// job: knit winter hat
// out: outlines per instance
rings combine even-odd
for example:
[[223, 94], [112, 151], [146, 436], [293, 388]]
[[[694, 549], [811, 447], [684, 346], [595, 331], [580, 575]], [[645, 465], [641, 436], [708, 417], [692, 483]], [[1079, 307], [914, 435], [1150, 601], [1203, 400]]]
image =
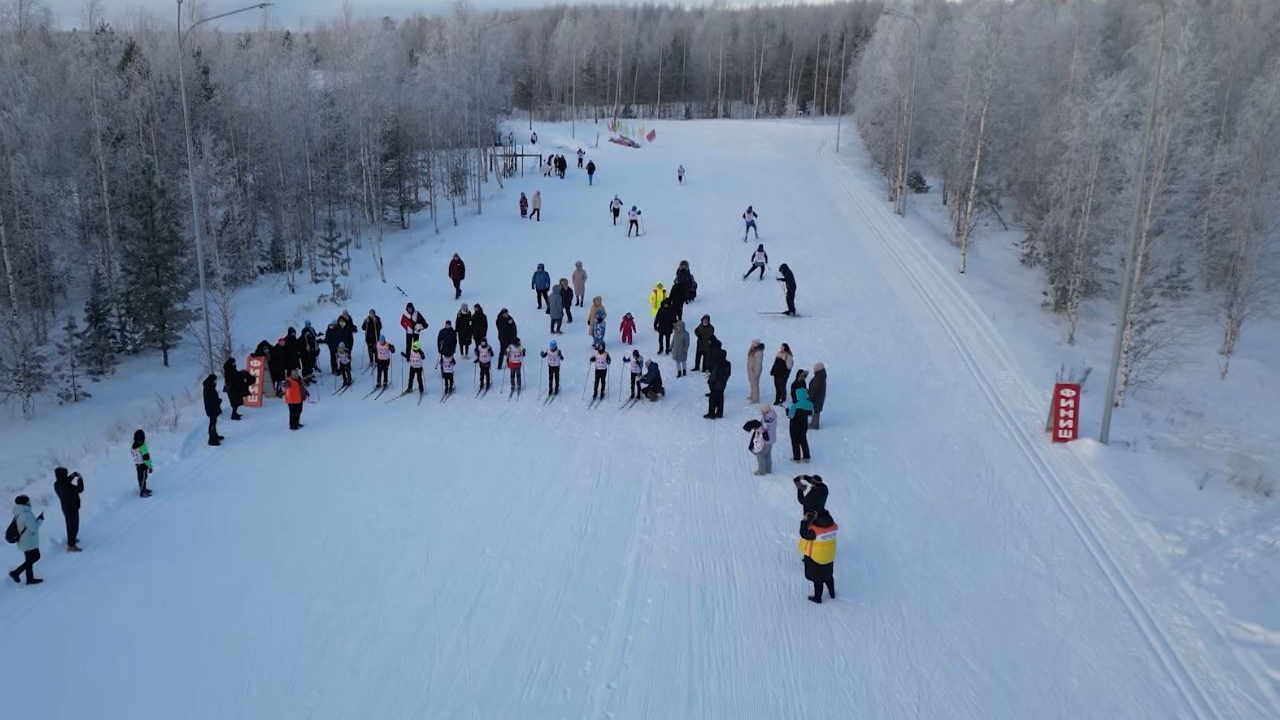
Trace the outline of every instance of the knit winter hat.
[[421, 345], [420, 341], [415, 340], [412, 344], [412, 349], [417, 350], [421, 350]]
[[15, 499], [15, 504], [22, 505], [30, 505], [30, 498], [26, 495], [18, 495]]
[[378, 338], [380, 342], [385, 342], [386, 339], [385, 334], [379, 334]]

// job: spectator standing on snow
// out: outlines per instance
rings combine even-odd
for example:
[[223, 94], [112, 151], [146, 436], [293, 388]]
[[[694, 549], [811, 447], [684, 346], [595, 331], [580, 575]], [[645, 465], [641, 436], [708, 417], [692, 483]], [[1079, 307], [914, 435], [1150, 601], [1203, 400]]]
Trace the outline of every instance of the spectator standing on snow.
[[758, 339], [752, 339], [750, 346], [746, 363], [749, 387], [748, 401], [754, 404], [759, 402], [759, 383], [762, 372], [763, 360], [765, 345]]
[[453, 326], [451, 321], [446, 320], [443, 327], [439, 332], [437, 338], [437, 351], [440, 356], [452, 356], [456, 353], [459, 338], [457, 332]]
[[542, 309], [544, 301], [548, 299], [548, 295], [551, 284], [551, 279], [549, 274], [545, 269], [544, 264], [539, 263], [531, 279], [531, 288], [535, 291], [537, 302], [537, 309]]
[[806, 580], [813, 584], [814, 594], [807, 599], [821, 605], [824, 585], [831, 598], [835, 599], [833, 570], [836, 553], [836, 537], [838, 526], [829, 513], [825, 510], [807, 512], [800, 524], [798, 548], [802, 555]]
[[659, 345], [657, 354], [671, 354], [671, 341], [675, 323], [674, 313], [670, 300], [664, 299], [654, 316], [653, 327], [659, 338]]
[[771, 368], [771, 376], [774, 382], [775, 392], [774, 405], [782, 406], [786, 395], [787, 382], [794, 362], [794, 357], [787, 343], [782, 343]]
[[824, 405], [826, 393], [826, 377], [825, 365], [820, 362], [814, 364], [814, 372], [808, 388], [810, 400], [814, 407], [811, 421], [808, 428], [817, 431], [820, 427], [820, 416]]
[[406, 351], [411, 347], [413, 342], [418, 341], [422, 332], [429, 327], [427, 322], [421, 313], [416, 310], [413, 303], [408, 302], [399, 322], [406, 334]]
[[797, 390], [802, 388], [807, 389], [807, 384], [808, 372], [803, 369], [797, 369], [794, 379], [790, 386], [790, 399], [792, 403], [796, 402], [796, 394]]
[[296, 370], [291, 372], [285, 383], [285, 402], [288, 408], [289, 430], [297, 430], [303, 427], [300, 421], [304, 402], [308, 392], [301, 380], [300, 373]]
[[[825, 484], [822, 477], [817, 475], [801, 475], [793, 479], [797, 493], [797, 502], [802, 505], [802, 512], [806, 514], [810, 512], [820, 512], [824, 510], [829, 496], [829, 488]], [[809, 487], [805, 489], [806, 482]]]
[[524, 192], [521, 192], [518, 201], [518, 206], [521, 218], [524, 219], [528, 217], [529, 202]]
[[799, 387], [796, 391], [796, 401], [789, 406], [787, 412], [789, 419], [789, 431], [792, 447], [793, 461], [808, 463], [810, 459], [810, 451], [807, 439], [808, 424], [813, 407], [807, 396], [807, 390]]
[[705, 363], [710, 340], [714, 338], [715, 328], [711, 323], [709, 315], [703, 315], [694, 331], [694, 335], [696, 339], [694, 371], [710, 372], [710, 368]]
[[585, 295], [585, 285], [588, 277], [581, 261], [575, 261], [575, 268], [571, 276], [574, 291], [576, 298], [576, 305], [582, 308]]
[[141, 429], [136, 429], [133, 437], [131, 447], [131, 453], [135, 468], [140, 497], [150, 497], [152, 492], [147, 486], [149, 475], [153, 472], [154, 466], [146, 443], [145, 432]]
[[455, 300], [461, 297], [461, 283], [465, 278], [465, 265], [458, 254], [454, 253], [448, 267], [448, 275], [452, 282], [455, 292]]
[[628, 213], [628, 223], [627, 238], [631, 237], [632, 228], [634, 229], [638, 238], [641, 234], [640, 221], [642, 213], [637, 207], [633, 205]]
[[628, 345], [633, 344], [634, 335], [636, 328], [634, 318], [631, 313], [625, 313], [620, 324], [620, 334], [622, 343]]
[[475, 303], [472, 316], [472, 336], [478, 345], [480, 339], [487, 339], [487, 333], [489, 326], [489, 321], [480, 304]]
[[759, 272], [759, 280], [762, 281], [768, 262], [768, 256], [764, 249], [763, 244], [759, 244], [751, 259], [752, 266], [744, 275], [742, 280], [746, 280], [753, 272]]
[[709, 396], [708, 412], [703, 418], [712, 419], [723, 418], [724, 406], [724, 395], [731, 373], [731, 362], [724, 357], [722, 351], [717, 351], [717, 356], [712, 360], [712, 364], [708, 378]]
[[540, 222], [540, 213], [542, 202], [540, 190], [535, 190], [532, 197], [530, 218]]
[[469, 357], [470, 347], [473, 341], [473, 329], [472, 314], [467, 304], [463, 303], [461, 306], [455, 318], [454, 327], [456, 332], [462, 355], [464, 358]]
[[609, 209], [614, 226], [616, 226], [623, 204], [618, 195], [615, 195], [609, 204]]
[[596, 170], [596, 166], [594, 161], [588, 161], [586, 168], [588, 176], [589, 181], [589, 185], [593, 185], [593, 178]]
[[530, 141], [531, 145], [536, 145], [538, 137], [536, 132], [531, 132]]
[[550, 322], [550, 334], [562, 334], [561, 328], [563, 323], [564, 307], [563, 295], [560, 290], [560, 286], [558, 285], [548, 294], [547, 305], [547, 312]]
[[748, 451], [757, 459], [757, 470], [753, 473], [758, 476], [766, 475], [771, 473], [771, 447], [762, 423], [758, 420], [753, 419], [744, 424], [743, 429], [750, 433]]
[[772, 405], [764, 403], [759, 406], [760, 416], [760, 420], [765, 431], [765, 439], [770, 448], [770, 453], [772, 447], [776, 442], [778, 436], [777, 425], [777, 415]]
[[43, 580], [34, 576], [34, 567], [41, 557], [39, 549], [39, 531], [44, 519], [44, 514], [34, 515], [27, 495], [20, 495], [15, 498], [15, 504], [12, 512], [14, 525], [18, 534], [16, 542], [18, 549], [24, 554], [24, 562], [8, 574], [15, 584], [21, 581], [19, 579], [25, 572], [27, 585], [41, 584]]
[[577, 159], [577, 168], [582, 169], [584, 165], [585, 152], [582, 148], [578, 148], [576, 153]]
[[230, 419], [237, 421], [242, 417], [238, 412], [248, 394], [254, 380], [252, 374], [238, 368], [233, 358], [228, 358], [223, 366], [224, 376], [224, 385], [223, 389], [227, 396], [231, 409]]
[[557, 287], [552, 290], [559, 293], [561, 300], [561, 306], [567, 318], [568, 323], [573, 323], [572, 310], [575, 294], [573, 289], [569, 285], [567, 278], [560, 278]]
[[67, 552], [82, 552], [78, 544], [79, 514], [81, 503], [80, 495], [84, 492], [84, 483], [82, 475], [78, 472], [70, 472], [64, 467], [56, 467], [55, 472], [55, 478], [54, 489], [60, 503], [65, 522], [67, 538]]
[[796, 315], [795, 303], [796, 285], [796, 281], [793, 273], [787, 264], [784, 263], [779, 266], [779, 271], [781, 275], [777, 280], [785, 285], [787, 309], [783, 314], [791, 316]]
[[364, 332], [365, 343], [368, 349], [370, 365], [374, 363], [376, 359], [376, 346], [382, 333], [383, 327], [382, 321], [374, 309], [370, 309], [368, 316], [364, 320], [361, 327]]
[[495, 320], [495, 324], [499, 342], [499, 350], [498, 357], [499, 361], [506, 361], [509, 346], [513, 343], [517, 336], [517, 324], [511, 316], [506, 308], [502, 308], [497, 316]]
[[208, 445], [213, 446], [218, 446], [224, 438], [217, 433], [217, 418], [222, 414], [221, 401], [216, 387], [217, 379], [216, 375], [210, 373], [203, 382], [203, 399], [204, 407], [208, 420]]
[[649, 306], [651, 317], [656, 317], [658, 310], [663, 302], [667, 297], [666, 291], [662, 282], [657, 282], [654, 286], [649, 296]]
[[744, 243], [747, 239], [748, 233], [754, 232], [758, 241], [758, 230], [756, 222], [759, 216], [754, 212], [753, 208], [750, 204], [742, 216], [745, 222], [744, 237]]
[[607, 313], [603, 305], [601, 296], [593, 296], [592, 303], [587, 312], [589, 330], [589, 334], [593, 334], [592, 326], [597, 322], [603, 322], [607, 317]]
[[676, 320], [674, 324], [674, 329], [670, 344], [669, 354], [675, 362], [677, 370], [677, 378], [687, 376], [687, 369], [686, 365], [690, 341], [689, 334], [685, 328], [683, 321]]

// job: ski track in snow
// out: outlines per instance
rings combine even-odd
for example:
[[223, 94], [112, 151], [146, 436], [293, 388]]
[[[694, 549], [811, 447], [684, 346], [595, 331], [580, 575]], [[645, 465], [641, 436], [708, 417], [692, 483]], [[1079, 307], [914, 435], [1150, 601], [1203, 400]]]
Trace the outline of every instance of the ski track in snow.
[[[458, 310], [442, 268], [455, 249], [469, 263], [463, 301], [483, 303], [491, 321], [505, 304], [532, 359], [550, 336], [526, 284], [535, 263], [545, 261], [555, 280], [584, 260], [588, 297], [602, 294], [609, 313], [610, 387], [602, 406], [589, 409], [585, 307], [557, 338], [566, 355], [560, 397], [545, 406], [532, 362], [522, 397], [506, 398], [507, 378], [494, 368], [494, 392], [476, 399], [472, 375], [459, 363], [458, 396], [439, 404], [440, 376], [428, 372], [425, 400], [362, 400], [367, 384], [305, 407], [302, 432], [290, 433], [276, 404], [224, 426], [225, 446], [205, 449], [203, 420], [195, 421], [178, 454], [159, 463], [151, 500], [122, 496], [84, 525], [86, 552], [73, 558], [51, 550], [59, 511], [47, 509], [43, 586], [0, 591], [0, 631], [24, 659], [0, 675], [14, 717], [772, 718], [1275, 718], [1266, 680], [1226, 639], [1258, 630], [1218, 626], [1078, 448], [1050, 447], [1036, 430], [1044, 400], [1016, 373], [997, 331], [856, 174], [828, 148], [831, 127], [804, 123], [695, 122], [665, 124], [661, 141], [640, 151], [606, 146], [590, 152], [601, 168], [591, 188], [572, 167], [568, 179], [512, 178], [485, 213], [441, 234], [387, 235], [388, 284], [357, 288], [357, 307], [376, 306], [390, 328], [405, 288], [436, 329]], [[685, 308], [689, 331], [709, 312], [734, 365], [722, 421], [705, 420], [705, 375], [676, 379], [673, 363], [661, 358], [667, 397], [620, 410], [618, 389], [628, 381], [616, 328], [626, 311], [637, 319], [636, 347], [647, 358], [657, 344], [645, 300], [655, 280], [668, 284], [685, 258], [700, 282], [698, 300]], [[811, 432], [812, 464], [791, 464], [785, 413], [780, 414], [772, 477], [756, 478], [741, 424], [758, 413], [746, 403], [745, 350], [754, 336], [767, 344], [761, 396], [773, 392], [768, 368], [779, 342], [790, 342], [799, 368], [823, 361], [831, 377], [822, 430]], [[795, 545], [799, 511], [790, 477], [821, 473], [831, 486], [830, 508], [841, 527], [835, 579], [840, 599], [812, 606]], [[771, 265], [764, 281], [742, 280], [757, 240], [742, 243], [740, 215], [755, 204]], [[647, 215], [642, 239], [609, 225], [604, 206], [615, 191]], [[797, 272], [799, 318], [761, 317], [784, 306], [775, 268], [784, 261]], [[535, 224], [511, 216], [520, 189], [542, 188], [546, 218]], [[565, 127], [540, 127], [543, 143], [573, 148]], [[304, 311], [284, 304], [253, 315], [295, 317]], [[675, 186], [674, 167], [688, 167], [685, 187]], [[391, 393], [407, 381], [398, 367]]]

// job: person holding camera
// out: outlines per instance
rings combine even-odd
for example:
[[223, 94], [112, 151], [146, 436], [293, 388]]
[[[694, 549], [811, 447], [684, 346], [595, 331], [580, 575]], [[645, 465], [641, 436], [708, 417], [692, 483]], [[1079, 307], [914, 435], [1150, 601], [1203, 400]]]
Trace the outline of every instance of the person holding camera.
[[[830, 490], [819, 475], [801, 475], [793, 479], [797, 492], [797, 500], [802, 506], [804, 513], [824, 511]], [[804, 489], [806, 482], [809, 486], [808, 490]]]
[[836, 554], [836, 535], [838, 527], [831, 515], [825, 510], [806, 512], [799, 529], [798, 549], [802, 553], [806, 579], [813, 583], [814, 593], [807, 598], [813, 603], [821, 604], [824, 585], [833, 601], [836, 597], [834, 586], [834, 561]]
[[16, 527], [18, 549], [24, 553], [24, 563], [8, 573], [10, 577], [16, 584], [25, 571], [27, 585], [41, 584], [44, 580], [34, 577], [34, 565], [41, 557], [39, 549], [39, 529], [43, 522], [44, 513], [34, 517], [29, 497], [25, 495], [20, 495], [15, 498], [15, 505], [13, 509], [14, 523]]
[[77, 472], [69, 473], [66, 467], [56, 467], [55, 472], [55, 480], [54, 489], [59, 499], [66, 526], [68, 552], [81, 552], [81, 548], [77, 545], [79, 524], [80, 494], [84, 492], [83, 476]]

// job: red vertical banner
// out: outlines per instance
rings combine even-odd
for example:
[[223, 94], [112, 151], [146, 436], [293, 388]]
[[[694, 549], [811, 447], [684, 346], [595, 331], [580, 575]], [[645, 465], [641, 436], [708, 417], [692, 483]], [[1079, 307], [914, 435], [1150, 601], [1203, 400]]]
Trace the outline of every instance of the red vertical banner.
[[245, 405], [251, 407], [261, 407], [263, 402], [263, 392], [266, 370], [266, 358], [260, 356], [252, 355], [247, 358], [246, 369], [254, 377], [249, 389], [249, 393], [245, 400]]
[[1050, 427], [1051, 435], [1053, 443], [1063, 443], [1072, 441], [1078, 438], [1079, 431], [1080, 385], [1069, 383], [1058, 383], [1054, 386]]

